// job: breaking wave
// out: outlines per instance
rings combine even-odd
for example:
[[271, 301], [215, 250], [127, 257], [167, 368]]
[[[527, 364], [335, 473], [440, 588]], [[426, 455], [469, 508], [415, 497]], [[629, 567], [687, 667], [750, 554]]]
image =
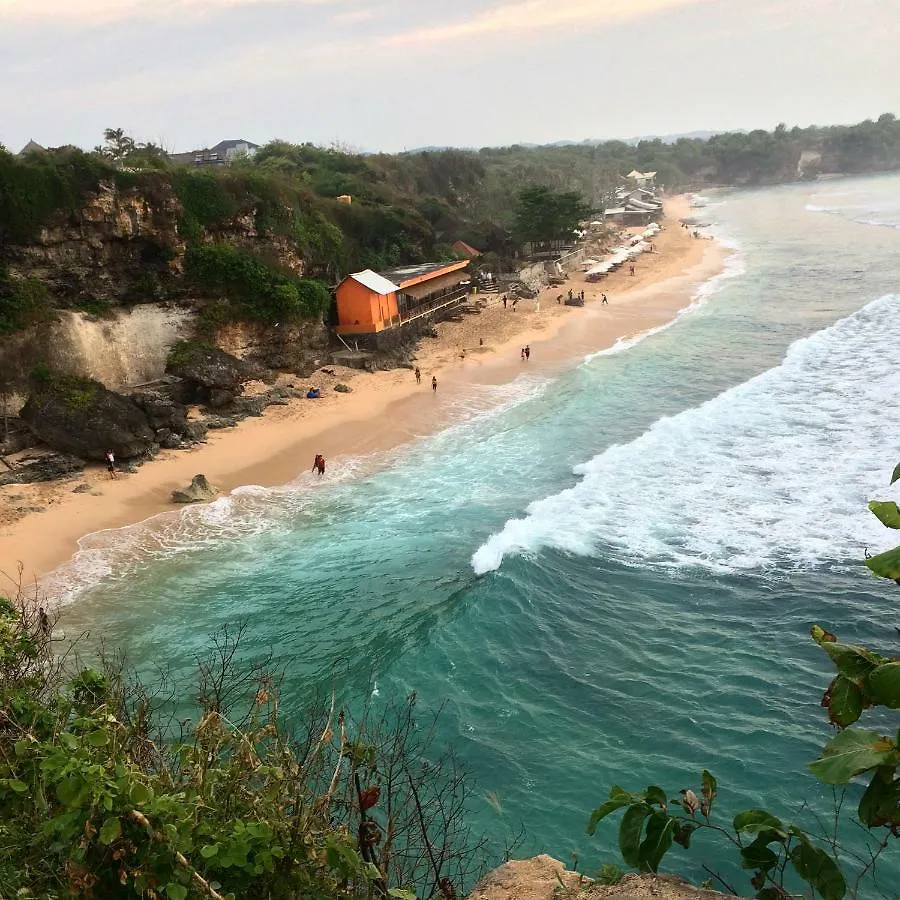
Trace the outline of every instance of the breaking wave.
[[607, 552], [628, 563], [702, 567], [721, 572], [843, 564], [861, 558], [864, 546], [884, 545], [891, 538], [865, 507], [871, 494], [885, 491], [893, 459], [885, 456], [900, 443], [900, 420], [883, 412], [886, 403], [900, 392], [900, 347], [895, 340], [900, 294], [880, 297], [849, 317], [790, 346], [783, 363], [699, 406], [657, 421], [633, 443], [613, 446], [574, 470], [584, 478], [574, 487], [529, 505], [526, 517], [511, 520], [477, 550], [470, 561], [477, 575], [497, 569], [508, 554], [533, 554], [547, 547], [582, 556]]

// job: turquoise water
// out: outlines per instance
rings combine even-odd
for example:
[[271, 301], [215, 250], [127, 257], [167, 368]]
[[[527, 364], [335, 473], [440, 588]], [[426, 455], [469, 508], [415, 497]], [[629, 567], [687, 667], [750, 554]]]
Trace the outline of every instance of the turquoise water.
[[[482, 388], [452, 428], [397, 452], [335, 461], [334, 475], [322, 485], [304, 475], [280, 490], [249, 487], [153, 530], [132, 529], [91, 539], [69, 576], [79, 585], [67, 628], [88, 624], [145, 670], [163, 662], [186, 674], [210, 630], [246, 618], [252, 652], [273, 652], [287, 670], [285, 708], [296, 709], [337, 670], [348, 696], [374, 696], [376, 703], [415, 690], [424, 705], [445, 707], [440, 730], [501, 809], [485, 800], [471, 809], [471, 823], [498, 838], [527, 828], [524, 852], [579, 853], [583, 867], [616, 858], [614, 822], [587, 840], [584, 821], [612, 784], [689, 786], [704, 766], [715, 772], [728, 811], [759, 804], [790, 817], [804, 804], [827, 809], [831, 794], [801, 771], [829, 736], [818, 701], [830, 670], [808, 638], [809, 625], [819, 621], [846, 637], [884, 647], [893, 638], [897, 595], [860, 567], [863, 550], [887, 547], [891, 539], [864, 507], [870, 496], [897, 497], [886, 486], [900, 447], [900, 424], [891, 406], [900, 389], [900, 177], [881, 177], [720, 196], [698, 214], [737, 247], [725, 275], [702, 288], [691, 310], [665, 330], [590, 357], [560, 377], [523, 376], [510, 386]], [[701, 877], [700, 863], [720, 864], [715, 845], [699, 843], [690, 855], [674, 851], [670, 866]]]

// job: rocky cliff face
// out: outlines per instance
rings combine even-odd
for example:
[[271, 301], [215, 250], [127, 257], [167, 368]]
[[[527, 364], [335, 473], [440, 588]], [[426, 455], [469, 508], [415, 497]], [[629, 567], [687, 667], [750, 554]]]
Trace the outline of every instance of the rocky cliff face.
[[652, 900], [725, 900], [726, 896], [718, 892], [697, 889], [677, 877], [642, 874], [626, 874], [619, 883], [612, 885], [601, 884], [577, 873], [566, 870], [562, 863], [547, 855], [541, 855], [531, 859], [508, 862], [489, 873], [475, 888], [467, 900]]
[[[42, 228], [33, 242], [0, 247], [0, 261], [6, 268], [10, 285], [30, 280], [44, 285], [50, 309], [39, 324], [0, 337], [0, 389], [11, 396], [10, 405], [16, 410], [24, 401], [28, 373], [40, 362], [60, 373], [95, 379], [111, 390], [123, 390], [161, 378], [170, 346], [192, 334], [197, 311], [218, 298], [216, 291], [202, 291], [184, 278], [186, 242], [182, 233], [182, 208], [169, 183], [151, 178], [140, 188], [119, 189], [113, 182], [103, 182], [77, 211], [58, 214]], [[222, 327], [214, 338], [237, 355], [270, 368], [282, 368], [306, 374], [324, 357], [329, 335], [321, 322], [307, 322], [286, 328], [242, 323]], [[259, 235], [253, 214], [244, 214], [204, 235], [203, 241], [223, 241], [265, 254], [287, 271], [299, 276], [304, 270], [304, 260], [285, 237]]]

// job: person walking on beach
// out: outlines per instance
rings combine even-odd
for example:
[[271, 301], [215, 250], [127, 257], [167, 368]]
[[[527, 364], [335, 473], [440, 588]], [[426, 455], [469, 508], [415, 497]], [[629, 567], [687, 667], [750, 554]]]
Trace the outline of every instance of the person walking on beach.
[[507, 307], [507, 297], [505, 294], [502, 299], [503, 304], [503, 308], [506, 309]]
[[420, 370], [417, 366], [415, 369], [415, 376], [417, 384], [421, 384], [421, 374]]
[[585, 291], [583, 290], [581, 290], [580, 295], [580, 299], [583, 303], [585, 299]]
[[568, 299], [571, 301], [573, 298], [573, 291], [574, 290], [570, 289], [568, 291]]
[[520, 357], [523, 362], [525, 361], [525, 349], [523, 346], [520, 351]]
[[530, 346], [526, 345], [524, 349], [524, 352], [526, 361], [530, 359]]
[[607, 296], [604, 292], [601, 296], [602, 298], [602, 305], [608, 305], [608, 301]]
[[563, 295], [561, 294], [557, 296], [557, 303], [561, 305], [562, 303]]
[[320, 477], [325, 474], [326, 465], [326, 461], [323, 455], [317, 454], [315, 457], [313, 466], [311, 471], [317, 471]]
[[438, 383], [435, 375], [434, 377], [433, 375], [431, 385], [432, 385], [432, 389], [436, 394], [437, 389], [437, 385]]
[[633, 276], [635, 275], [635, 267], [636, 266], [632, 265], [630, 267], [630, 275]]
[[113, 450], [110, 449], [105, 452], [105, 458], [107, 465], [107, 470], [111, 478], [115, 479], [118, 478], [115, 463], [115, 458]]

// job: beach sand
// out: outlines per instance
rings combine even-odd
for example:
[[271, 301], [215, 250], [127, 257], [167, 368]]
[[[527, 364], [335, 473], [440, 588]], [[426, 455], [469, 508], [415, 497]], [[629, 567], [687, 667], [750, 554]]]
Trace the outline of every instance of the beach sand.
[[[13, 589], [6, 579], [32, 581], [66, 563], [78, 549], [78, 540], [88, 534], [132, 524], [172, 509], [170, 493], [201, 472], [224, 493], [244, 484], [275, 485], [287, 483], [311, 467], [314, 454], [321, 453], [335, 465], [344, 457], [396, 447], [452, 423], [452, 412], [442, 398], [457, 396], [471, 385], [509, 383], [524, 370], [546, 375], [564, 371], [589, 353], [610, 347], [617, 341], [665, 324], [687, 306], [698, 286], [721, 271], [727, 251], [711, 240], [696, 240], [678, 222], [689, 212], [686, 197], [667, 200], [665, 227], [653, 242], [656, 252], [638, 256], [633, 277], [627, 265], [597, 284], [587, 284], [578, 272], [562, 287], [547, 288], [536, 301], [520, 301], [516, 310], [504, 309], [497, 295], [486, 295], [488, 306], [477, 314], [437, 325], [438, 337], [423, 340], [415, 360], [423, 375], [419, 386], [408, 369], [369, 373], [334, 367], [334, 377], [320, 372], [309, 379], [282, 379], [301, 387], [313, 382], [324, 390], [320, 401], [296, 400], [286, 406], [270, 406], [262, 417], [245, 420], [235, 428], [210, 433], [208, 442], [184, 451], [162, 451], [154, 462], [112, 481], [99, 466], [90, 466], [83, 475], [66, 481], [0, 488], [0, 574], [0, 591]], [[583, 309], [556, 304], [557, 295], [585, 289], [587, 304]], [[350, 394], [335, 393], [331, 388], [340, 381], [351, 387]], [[529, 343], [532, 359], [523, 364], [519, 350]], [[437, 393], [431, 391], [432, 374], [439, 380]], [[609, 305], [600, 305], [600, 293], [607, 293]]]

